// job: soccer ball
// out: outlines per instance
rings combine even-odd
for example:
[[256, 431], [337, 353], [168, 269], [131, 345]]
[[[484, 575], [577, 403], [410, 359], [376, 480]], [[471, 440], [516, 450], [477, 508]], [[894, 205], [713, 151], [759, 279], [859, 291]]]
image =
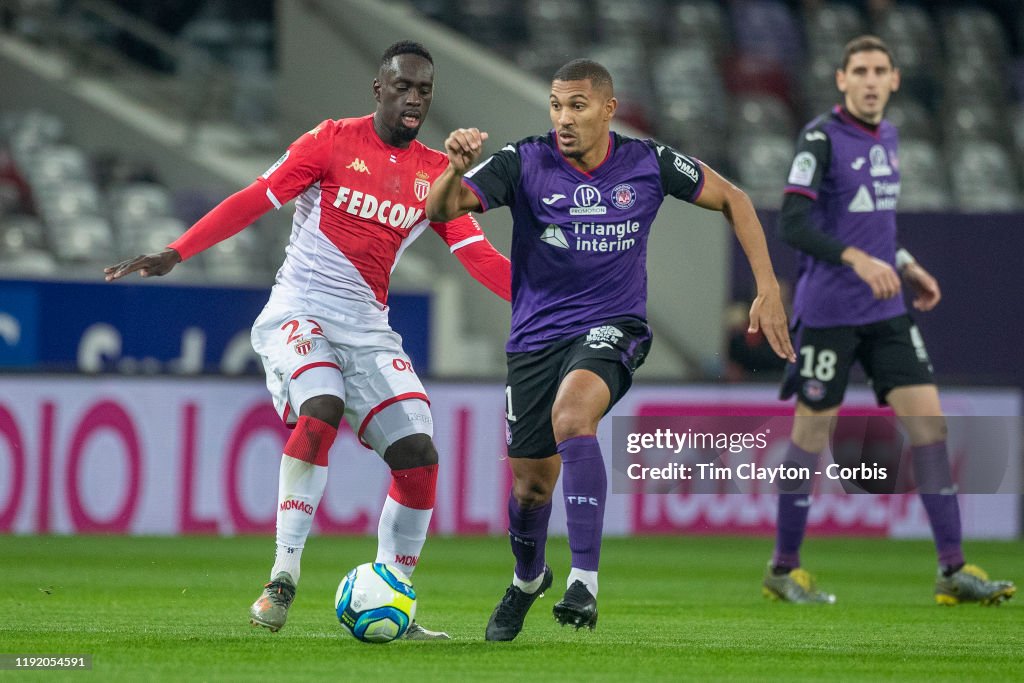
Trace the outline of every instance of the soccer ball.
[[345, 630], [358, 640], [371, 643], [387, 643], [404, 635], [415, 616], [416, 596], [414, 588], [406, 576], [382, 563], [365, 563], [351, 570], [340, 583], [335, 596], [336, 616]]

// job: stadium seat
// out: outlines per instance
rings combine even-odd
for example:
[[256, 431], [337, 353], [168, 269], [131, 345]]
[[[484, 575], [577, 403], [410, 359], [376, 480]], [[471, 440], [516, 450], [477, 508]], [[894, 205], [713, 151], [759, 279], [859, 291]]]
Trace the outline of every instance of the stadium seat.
[[642, 47], [638, 44], [611, 44], [593, 47], [590, 57], [604, 65], [613, 74], [616, 94], [619, 104], [616, 117], [642, 130], [651, 130], [653, 115], [651, 97], [651, 85]]
[[791, 137], [779, 135], [760, 135], [743, 138], [735, 138], [732, 142], [731, 156], [740, 186], [748, 193], [757, 208], [778, 208], [781, 204], [783, 189], [794, 151], [794, 142]]
[[668, 44], [681, 47], [698, 46], [708, 47], [716, 58], [720, 58], [731, 48], [731, 40], [726, 16], [720, 3], [709, 0], [682, 0], [671, 9], [668, 20]]
[[789, 78], [795, 77], [803, 60], [803, 42], [801, 33], [794, 17], [787, 5], [779, 0], [733, 0], [729, 5], [732, 21], [735, 51], [738, 55], [779, 64]]
[[76, 180], [44, 185], [34, 185], [32, 189], [35, 202], [47, 224], [63, 223], [81, 216], [100, 216], [103, 209], [100, 194], [94, 182], [87, 180]]
[[[574, 53], [576, 47], [586, 43], [590, 32], [589, 15], [584, 5], [573, 0], [530, 0], [524, 4], [525, 18], [531, 49], [546, 47], [556, 51]], [[561, 59], [560, 65], [577, 55], [573, 54]]]
[[807, 9], [805, 17], [805, 34], [810, 58], [823, 57], [835, 64], [839, 61], [842, 46], [851, 39], [865, 32], [865, 21], [856, 8], [849, 4], [838, 2], [823, 2]]
[[938, 131], [931, 113], [923, 104], [909, 95], [900, 92], [894, 95], [886, 109], [885, 118], [899, 130], [901, 140], [916, 139], [935, 141], [938, 136]]
[[461, 0], [459, 24], [462, 31], [473, 39], [501, 53], [510, 54], [516, 42], [526, 31], [523, 21], [522, 11], [514, 0]]
[[1002, 109], [984, 101], [969, 101], [954, 99], [947, 102], [943, 114], [943, 124], [945, 139], [952, 142], [964, 140], [990, 140], [1003, 142], [1008, 141], [1005, 118]]
[[20, 215], [15, 215], [0, 216], [0, 255], [8, 259], [15, 257], [30, 250], [45, 249], [46, 242], [44, 228], [40, 221], [32, 216]]
[[994, 64], [1002, 64], [1009, 53], [1008, 38], [997, 17], [985, 7], [975, 6], [957, 7], [947, 10], [942, 17], [943, 38], [948, 50], [958, 55], [968, 48], [975, 47], [982, 49]]
[[912, 137], [904, 137], [901, 141], [899, 151], [901, 186], [899, 205], [900, 210], [921, 211], [936, 211], [948, 209], [952, 202], [949, 189], [947, 166], [938, 147], [929, 139], [916, 139]]
[[901, 89], [925, 103], [930, 108], [937, 107], [941, 94], [939, 76], [942, 72], [943, 64], [939, 42], [936, 38], [938, 32], [928, 12], [922, 6], [894, 3], [876, 19], [874, 29], [877, 34], [886, 41], [893, 53], [895, 62], [902, 75]]
[[660, 16], [661, 4], [647, 0], [593, 0], [596, 19], [596, 27], [602, 42], [610, 44], [623, 44], [640, 46], [653, 42], [660, 42], [659, 32], [664, 19]]
[[25, 169], [29, 182], [33, 185], [48, 185], [71, 180], [77, 181], [90, 179], [91, 171], [86, 154], [80, 148], [70, 145], [64, 144], [41, 147], [34, 153]]
[[159, 216], [141, 216], [136, 219], [119, 226], [120, 238], [116, 254], [120, 258], [126, 258], [140, 254], [160, 252], [169, 244], [178, 238], [188, 227], [181, 219], [165, 215]]
[[61, 221], [48, 223], [47, 228], [49, 237], [48, 241], [56, 257], [62, 262], [75, 263], [106, 263], [114, 251], [114, 241], [112, 229], [108, 220], [98, 215], [85, 215], [74, 217], [69, 217]]
[[131, 183], [112, 187], [108, 192], [111, 217], [116, 228], [120, 230], [122, 226], [141, 222], [149, 218], [171, 215], [173, 208], [169, 191], [164, 187], [155, 183]]
[[993, 212], [1015, 211], [1021, 208], [1017, 171], [1007, 151], [998, 143], [983, 140], [958, 143], [947, 150], [947, 164], [957, 169], [952, 188], [957, 200], [957, 205], [962, 211]]
[[733, 101], [730, 129], [732, 135], [747, 136], [758, 133], [786, 136], [792, 138], [796, 133], [796, 125], [791, 111], [785, 102], [771, 94], [746, 94], [736, 97]]

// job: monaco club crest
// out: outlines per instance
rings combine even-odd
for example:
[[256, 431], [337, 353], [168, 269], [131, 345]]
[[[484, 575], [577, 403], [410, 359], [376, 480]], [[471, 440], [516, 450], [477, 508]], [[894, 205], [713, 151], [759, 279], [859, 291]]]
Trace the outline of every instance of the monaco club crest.
[[307, 356], [315, 347], [315, 343], [314, 339], [304, 338], [297, 341], [293, 347], [296, 354], [300, 356]]
[[429, 177], [423, 170], [416, 173], [416, 179], [414, 182], [414, 193], [417, 200], [424, 201], [428, 195], [430, 187]]

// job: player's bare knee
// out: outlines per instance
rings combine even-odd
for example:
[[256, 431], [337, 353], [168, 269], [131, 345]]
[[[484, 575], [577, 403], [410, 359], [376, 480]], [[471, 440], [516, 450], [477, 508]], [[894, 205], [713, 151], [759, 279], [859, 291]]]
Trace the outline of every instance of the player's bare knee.
[[916, 446], [930, 445], [947, 439], [947, 424], [944, 416], [917, 416], [901, 418], [912, 444]]
[[384, 454], [383, 458], [392, 470], [400, 470], [439, 464], [438, 454], [431, 437], [426, 434], [419, 433], [403, 437], [387, 448]]
[[576, 410], [560, 410], [556, 408], [552, 414], [552, 426], [555, 439], [557, 443], [579, 436], [593, 436], [596, 432], [597, 424], [593, 417]]
[[344, 402], [338, 397], [331, 395], [322, 395], [310, 398], [303, 402], [300, 408], [300, 415], [315, 418], [337, 428], [339, 425], [344, 413]]
[[548, 482], [543, 478], [518, 479], [514, 483], [513, 494], [518, 504], [523, 508], [529, 509], [542, 506], [551, 501], [554, 486], [554, 482]]

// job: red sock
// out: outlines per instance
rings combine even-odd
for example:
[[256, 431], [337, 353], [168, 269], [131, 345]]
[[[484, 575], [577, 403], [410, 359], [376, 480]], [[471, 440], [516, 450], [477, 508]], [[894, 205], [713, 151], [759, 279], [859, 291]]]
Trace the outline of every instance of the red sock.
[[435, 501], [438, 464], [431, 465], [423, 466], [400, 470], [392, 470], [392, 482], [388, 495], [397, 502], [406, 507], [421, 510], [433, 509]]
[[293, 431], [284, 448], [284, 454], [296, 459], [312, 464], [325, 467], [328, 465], [328, 453], [337, 435], [337, 428], [333, 427], [324, 421], [308, 416], [300, 416]]

